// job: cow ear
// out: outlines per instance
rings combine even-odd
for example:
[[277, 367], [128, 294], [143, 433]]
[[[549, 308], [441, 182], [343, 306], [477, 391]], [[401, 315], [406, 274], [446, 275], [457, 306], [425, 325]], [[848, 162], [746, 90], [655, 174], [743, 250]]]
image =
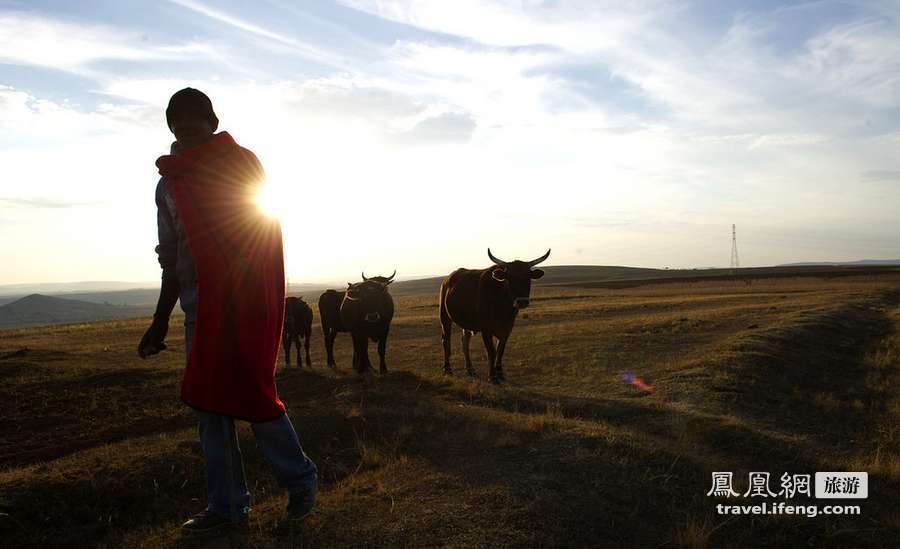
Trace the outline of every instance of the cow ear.
[[349, 282], [347, 283], [348, 289], [349, 290], [352, 286], [353, 284]]
[[497, 281], [502, 282], [506, 281], [506, 271], [503, 269], [494, 269], [492, 272], [492, 278]]
[[530, 273], [531, 279], [539, 279], [545, 275], [544, 271], [540, 269], [533, 269]]

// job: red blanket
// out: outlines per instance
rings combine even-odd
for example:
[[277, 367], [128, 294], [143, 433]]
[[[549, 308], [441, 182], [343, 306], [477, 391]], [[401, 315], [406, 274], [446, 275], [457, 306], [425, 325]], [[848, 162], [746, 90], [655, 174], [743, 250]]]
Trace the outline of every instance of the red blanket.
[[196, 329], [181, 389], [181, 400], [192, 407], [254, 422], [269, 421], [278, 418], [285, 409], [277, 394], [274, 377], [284, 314], [285, 293], [282, 238], [279, 222], [263, 215], [255, 203], [255, 195], [264, 178], [262, 167], [252, 152], [237, 145], [228, 133], [220, 132], [207, 142], [178, 154], [162, 156], [156, 161], [160, 174], [166, 178], [184, 231], [195, 262], [198, 280], [198, 303]]

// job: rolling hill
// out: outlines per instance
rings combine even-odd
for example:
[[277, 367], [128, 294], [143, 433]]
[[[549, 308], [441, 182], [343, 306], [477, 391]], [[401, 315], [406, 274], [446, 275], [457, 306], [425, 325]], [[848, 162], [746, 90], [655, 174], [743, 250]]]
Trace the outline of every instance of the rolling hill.
[[0, 307], [0, 328], [35, 325], [83, 322], [135, 317], [152, 314], [153, 306], [117, 306], [109, 304], [100, 304], [77, 300], [54, 297], [37, 294], [32, 294]]
[[[803, 276], [818, 277], [826, 277], [847, 276], [896, 272], [899, 268], [889, 265], [870, 265], [836, 266], [819, 265], [788, 267], [762, 267], [733, 269], [721, 268], [697, 269], [662, 269], [614, 266], [570, 265], [542, 267], [546, 275], [534, 282], [535, 287], [552, 286], [570, 286], [615, 288], [630, 287], [663, 282], [690, 282], [699, 280], [754, 279]], [[391, 287], [391, 293], [398, 296], [415, 295], [426, 293], [437, 294], [444, 276], [396, 282]], [[302, 295], [317, 298], [318, 294], [311, 292]]]
[[841, 262], [830, 262], [826, 261], [818, 262], [803, 262], [783, 264], [779, 265], [781, 267], [806, 266], [880, 266], [900, 266], [900, 259], [864, 259], [864, 260]]
[[[465, 376], [458, 329], [454, 328], [451, 361], [454, 376], [444, 374], [436, 293], [397, 297], [384, 375], [361, 376], [352, 370], [352, 339], [343, 333], [335, 343], [336, 369], [326, 367], [322, 332], [314, 329], [310, 365], [287, 367], [279, 355], [277, 386], [307, 453], [318, 466], [319, 492], [315, 510], [301, 526], [290, 524], [283, 515], [288, 498], [245, 422], [235, 425], [253, 507], [248, 526], [205, 538], [182, 536], [178, 525], [206, 506], [208, 492], [196, 418], [178, 397], [185, 361], [183, 331], [172, 325], [164, 353], [142, 361], [133, 349], [146, 328], [146, 318], [0, 331], [0, 470], [0, 548], [117, 547], [156, 549], [179, 547], [649, 547], [653, 548], [896, 547], [900, 520], [900, 270], [853, 276], [759, 277], [750, 285], [731, 277], [611, 288], [548, 284], [534, 288], [534, 305], [518, 320], [504, 359], [509, 382], [499, 387], [488, 382], [489, 365], [481, 342], [471, 342], [476, 377]], [[781, 493], [783, 475], [809, 475], [823, 471], [866, 471], [870, 490], [866, 499], [821, 500], [808, 493]], [[764, 504], [788, 504], [790, 512], [755, 516], [718, 511]], [[709, 495], [715, 472], [732, 471], [736, 496]], [[747, 496], [755, 472], [767, 472], [772, 498]], [[647, 388], [628, 382], [625, 373], [641, 377]]]
[[[544, 267], [545, 276], [535, 282], [535, 287], [576, 286], [587, 288], [623, 288], [668, 282], [672, 283], [737, 279], [751, 282], [758, 279], [802, 276], [820, 278], [888, 274], [900, 271], [898, 266], [865, 263], [856, 265], [808, 265], [727, 269], [660, 269], [617, 266], [602, 266], [580, 265]], [[17, 297], [0, 298], [0, 328], [35, 325], [94, 321], [151, 315], [159, 293], [158, 288], [110, 291], [71, 293], [50, 296], [39, 294]], [[391, 293], [396, 296], [409, 296], [425, 294], [437, 296], [443, 275], [418, 279], [397, 281], [391, 285]], [[308, 303], [315, 304], [326, 287], [318, 284], [290, 284], [290, 294], [304, 297]], [[176, 306], [175, 314], [181, 312]]]

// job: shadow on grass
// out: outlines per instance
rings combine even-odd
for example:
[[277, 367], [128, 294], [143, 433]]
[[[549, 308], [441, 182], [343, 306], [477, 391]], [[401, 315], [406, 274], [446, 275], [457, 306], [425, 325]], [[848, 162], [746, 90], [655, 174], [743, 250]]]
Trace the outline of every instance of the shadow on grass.
[[895, 328], [885, 309], [900, 304], [900, 291], [888, 291], [875, 300], [805, 313], [785, 324], [762, 331], [740, 342], [729, 362], [710, 365], [727, 373], [713, 383], [713, 390], [719, 393], [717, 409], [773, 429], [806, 435], [813, 438], [819, 451], [834, 451], [837, 447], [850, 448], [872, 423], [873, 418], [884, 414], [892, 395], [883, 388], [868, 384], [866, 356], [881, 340], [890, 336]]
[[[489, 515], [446, 517], [445, 521], [457, 525], [462, 519], [467, 528], [485, 532], [484, 545], [609, 546], [656, 546], [669, 543], [700, 517], [707, 526], [700, 534], [728, 540], [735, 546], [756, 546], [760, 532], [788, 543], [830, 540], [841, 528], [854, 530], [855, 519], [754, 526], [730, 522], [714, 514], [714, 505], [723, 501], [704, 496], [711, 486], [711, 472], [735, 467], [735, 479], [752, 470], [769, 470], [775, 479], [782, 472], [815, 472], [815, 461], [796, 440], [760, 431], [746, 425], [684, 410], [658, 408], [621, 400], [571, 399], [564, 402], [562, 410], [577, 410], [590, 422], [608, 424], [634, 436], [612, 436], [581, 431], [579, 421], [568, 426], [565, 412], [535, 428], [527, 417], [544, 417], [561, 399], [541, 400], [539, 396], [522, 391], [493, 398], [488, 406], [472, 405], [458, 387], [402, 372], [369, 382], [348, 381], [347, 399], [364, 403], [360, 428], [366, 440], [393, 455], [407, 455], [428, 461], [434, 469], [446, 472], [459, 481], [461, 494], [471, 487], [500, 485], [513, 499], [511, 508], [483, 510]], [[354, 539], [387, 544], [403, 531], [368, 530], [364, 524], [349, 528], [340, 516], [329, 516], [318, 526], [316, 544], [349, 543]], [[435, 537], [453, 545], [453, 528], [429, 523], [434, 532], [446, 531], [451, 538]], [[504, 524], [507, 538], [488, 538], [497, 534], [496, 523]]]
[[[749, 471], [809, 473], [842, 447], [823, 448], [821, 442], [865, 424], [867, 414], [878, 413], [878, 396], [855, 415], [821, 418], [821, 410], [805, 405], [790, 388], [799, 384], [825, 391], [865, 394], [859, 361], [884, 325], [885, 316], [876, 308], [850, 306], [833, 317], [820, 316], [764, 334], [738, 349], [747, 361], [737, 364], [738, 393], [697, 387], [690, 402], [660, 402], [648, 399], [566, 397], [516, 387], [496, 388], [479, 381], [444, 380], [395, 371], [382, 378], [360, 379], [306, 371], [279, 372], [278, 385], [306, 450], [320, 466], [322, 502], [303, 540], [310, 546], [401, 546], [405, 545], [613, 547], [695, 545], [734, 546], [889, 546], [897, 534], [871, 524], [897, 504], [895, 496], [868, 499], [863, 516], [820, 519], [716, 516], [714, 504], [734, 502], [706, 496], [713, 471], [734, 471], [736, 482]], [[167, 532], [202, 506], [206, 494], [202, 458], [189, 453], [181, 444], [194, 437], [182, 433], [175, 438], [144, 437], [57, 460], [43, 467], [3, 476], [0, 511], [9, 512], [22, 525], [4, 539], [20, 547], [87, 545], [115, 546], [137, 529], [159, 538], [155, 546], [166, 546]], [[279, 489], [246, 431], [241, 438], [254, 505], [273, 513]], [[264, 517], [245, 539], [251, 546], [282, 546], [290, 541], [283, 525]], [[157, 377], [92, 377], [88, 387], [113, 388], [161, 387], [173, 372], [159, 372]], [[788, 404], [788, 418], [772, 412], [770, 399]], [[82, 385], [48, 385], [56, 390], [85, 390]], [[167, 431], [168, 424], [157, 420], [154, 433]], [[392, 516], [395, 502], [408, 513]], [[810, 437], [809, 425], [818, 425], [818, 437]], [[161, 388], [147, 393], [160, 399]]]
[[160, 402], [177, 403], [178, 379], [171, 371], [142, 368], [123, 368], [60, 378], [49, 371], [25, 382], [0, 388], [0, 412], [7, 420], [0, 423], [0, 467], [20, 466], [59, 458], [95, 446], [160, 432], [171, 432], [191, 425], [193, 421], [186, 411], [173, 406], [160, 410]]

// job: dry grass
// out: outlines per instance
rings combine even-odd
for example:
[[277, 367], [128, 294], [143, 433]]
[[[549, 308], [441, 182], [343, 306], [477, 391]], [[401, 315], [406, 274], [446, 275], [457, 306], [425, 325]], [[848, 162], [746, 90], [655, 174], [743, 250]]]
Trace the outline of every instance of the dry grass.
[[[621, 289], [537, 287], [533, 307], [518, 321], [506, 355], [507, 386], [488, 385], [484, 353], [477, 337], [472, 347], [478, 379], [464, 377], [458, 330], [453, 339], [454, 377], [443, 377], [436, 296], [400, 296], [388, 351], [388, 376], [360, 380], [349, 370], [350, 339], [342, 335], [336, 343], [337, 372], [326, 370], [321, 334], [313, 334], [313, 370], [279, 370], [278, 386], [305, 447], [320, 468], [321, 492], [317, 509], [302, 530], [292, 530], [280, 518], [286, 498], [255, 446], [248, 425], [238, 426], [254, 507], [249, 528], [219, 542], [219, 546], [278, 547], [440, 546], [445, 547], [615, 547], [888, 546], [900, 532], [896, 509], [900, 501], [900, 278], [889, 275], [830, 279], [770, 279], [747, 284], [721, 281]], [[146, 323], [145, 319], [0, 331], [0, 465], [1, 546], [188, 547], [176, 527], [205, 504], [204, 460], [190, 450], [197, 427], [178, 397], [184, 347], [174, 319], [167, 353], [146, 362], [136, 358], [134, 348]], [[860, 517], [723, 517], [715, 514], [716, 499], [706, 497], [712, 471], [730, 471], [743, 492], [748, 471], [809, 473], [826, 470], [862, 470], [870, 472], [870, 494]], [[655, 387], [652, 395], [621, 382], [622, 371], [633, 372]]]

